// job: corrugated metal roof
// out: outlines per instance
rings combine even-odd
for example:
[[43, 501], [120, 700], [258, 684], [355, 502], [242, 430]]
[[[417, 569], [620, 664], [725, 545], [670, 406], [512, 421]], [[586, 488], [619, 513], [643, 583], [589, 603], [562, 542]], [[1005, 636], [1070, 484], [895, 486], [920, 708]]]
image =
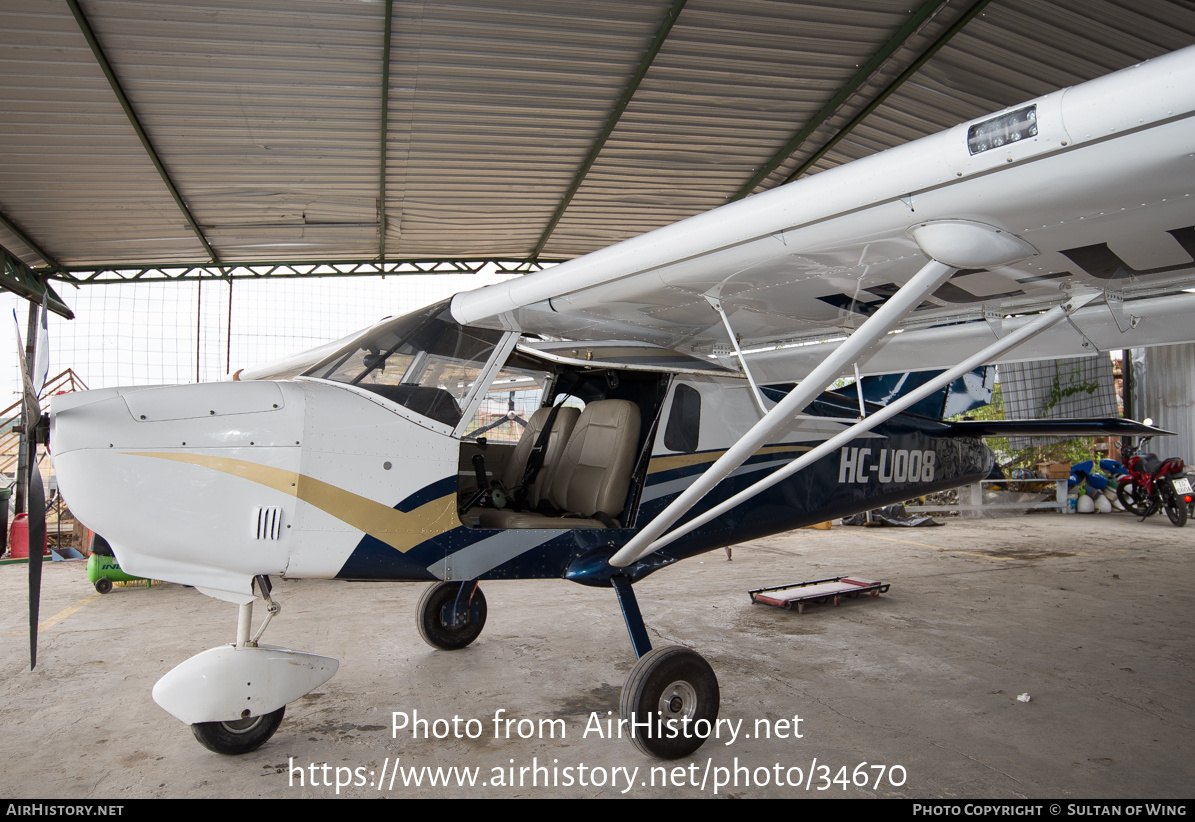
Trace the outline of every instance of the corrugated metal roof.
[[[134, 266], [208, 262], [211, 258], [150, 157], [151, 148], [219, 262], [374, 259], [450, 258], [527, 258], [542, 241], [545, 259], [575, 256], [781, 183], [823, 150], [807, 174], [940, 130], [962, 120], [1195, 43], [1195, 3], [1160, 0], [991, 0], [970, 20], [977, 0], [860, 0], [853, 2], [674, 0], [519, 0], [393, 1], [390, 50], [384, 51], [387, 0], [205, 0], [201, 3], [76, 0], [149, 142], [143, 146], [70, 7], [64, 0], [7, 0], [0, 8], [7, 49], [0, 53], [0, 243], [32, 266]], [[605, 143], [597, 142], [642, 63], [651, 62]], [[843, 138], [840, 132], [907, 69], [912, 75]], [[887, 44], [892, 53], [850, 94], [843, 89]], [[810, 121], [842, 92], [845, 98], [816, 129]], [[388, 65], [387, 123], [382, 131], [383, 69]], [[783, 149], [807, 125], [812, 133], [790, 152]], [[947, 40], [922, 66], [910, 70], [941, 39]], [[662, 28], [670, 11], [683, 5], [672, 29]], [[660, 31], [668, 31], [658, 54], [649, 50]], [[596, 150], [596, 162], [582, 178], [583, 161]], [[917, 26], [909, 22], [920, 8], [929, 16]], [[752, 185], [771, 160], [777, 168]]]
[[[1051, 2], [1032, 0], [994, 0], [848, 136], [808, 171], [814, 173], [1069, 85], [1073, 85], [1195, 43], [1195, 4], [1188, 2], [1114, 0]], [[824, 141], [811, 141], [811, 147], [768, 182], [779, 184]], [[834, 121], [830, 130], [841, 128], [843, 122]]]

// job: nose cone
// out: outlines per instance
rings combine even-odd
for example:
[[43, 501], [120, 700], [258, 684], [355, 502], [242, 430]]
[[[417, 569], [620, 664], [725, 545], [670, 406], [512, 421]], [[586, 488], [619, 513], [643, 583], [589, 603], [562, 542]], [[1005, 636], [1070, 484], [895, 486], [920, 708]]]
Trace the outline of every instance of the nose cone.
[[80, 521], [107, 538], [124, 570], [132, 574], [244, 594], [255, 574], [281, 573], [287, 567], [287, 524], [294, 510], [293, 483], [298, 471], [304, 412], [303, 392], [284, 382], [231, 382], [167, 387], [105, 389], [55, 397], [51, 404], [51, 448], [62, 495]]

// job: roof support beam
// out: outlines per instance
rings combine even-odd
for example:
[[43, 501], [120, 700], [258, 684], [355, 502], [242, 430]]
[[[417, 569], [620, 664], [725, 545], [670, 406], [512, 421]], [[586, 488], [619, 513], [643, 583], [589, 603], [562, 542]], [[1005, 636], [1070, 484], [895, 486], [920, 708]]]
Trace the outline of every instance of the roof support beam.
[[393, 9], [393, 0], [386, 0], [384, 26], [381, 87], [381, 111], [379, 145], [378, 221], [379, 227], [379, 259], [384, 261], [386, 257], [386, 232], [387, 228], [386, 213], [387, 194], [386, 187], [388, 148], [388, 107]]
[[517, 275], [537, 271], [560, 260], [534, 262], [487, 258], [471, 259], [417, 259], [382, 261], [376, 260], [277, 262], [198, 265], [183, 263], [165, 263], [160, 265], [100, 268], [72, 267], [57, 275], [74, 286], [112, 284], [134, 282], [175, 282], [217, 280], [230, 281], [235, 280], [372, 276], [379, 277], [394, 276], [491, 273]]
[[212, 262], [218, 262], [218, 256], [202, 232], [160, 159], [102, 49], [77, 0], [66, 0], [97, 62], [102, 70], [143, 147], [184, 217], [187, 223], [209, 255]]
[[674, 0], [631, 79], [616, 104], [557, 207], [535, 247], [527, 257], [531, 260], [537, 260], [576, 193], [579, 189], [654, 61], [685, 5], [688, 0]]
[[990, 0], [979, 0], [947, 30], [913, 63], [823, 146], [788, 176], [783, 184], [796, 180], [817, 162], [865, 119], [893, 93], [909, 79], [964, 27], [987, 6]]
[[810, 120], [763, 166], [727, 201], [736, 201], [747, 196], [777, 168], [782, 164], [856, 92], [876, 70], [932, 16], [945, 4], [948, 0], [926, 0], [884, 44]]
[[0, 288], [10, 291], [37, 304], [42, 301], [43, 294], [47, 295], [47, 308], [68, 320], [74, 318], [74, 314], [53, 290], [45, 279], [34, 272], [22, 261], [2, 246], [0, 246]]
[[50, 268], [61, 269], [62, 265], [52, 256], [46, 252], [6, 215], [0, 212], [0, 225], [16, 237], [22, 243], [39, 256]]

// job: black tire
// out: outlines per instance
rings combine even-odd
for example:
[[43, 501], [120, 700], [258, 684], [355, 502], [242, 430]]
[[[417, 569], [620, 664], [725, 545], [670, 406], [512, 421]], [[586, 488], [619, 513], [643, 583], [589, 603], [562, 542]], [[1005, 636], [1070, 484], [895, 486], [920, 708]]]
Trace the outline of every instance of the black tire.
[[[458, 650], [471, 644], [482, 632], [487, 618], [487, 606], [485, 597], [479, 585], [473, 582], [448, 581], [430, 584], [420, 598], [417, 608], [416, 622], [421, 637], [431, 646], [443, 650]], [[468, 620], [464, 625], [452, 626], [452, 613], [462, 587], [466, 587], [465, 596], [471, 597], [468, 606]]]
[[272, 737], [282, 721], [285, 711], [285, 706], [267, 714], [229, 722], [212, 722], [198, 723], [190, 726], [197, 741], [211, 751], [225, 755], [241, 755], [257, 749]]
[[101, 594], [107, 594], [112, 590], [113, 586], [112, 580], [106, 577], [100, 577], [94, 584], [95, 590]]
[[1118, 484], [1117, 491], [1117, 498], [1127, 511], [1138, 517], [1144, 517], [1149, 515], [1150, 504], [1147, 493], [1129, 480], [1125, 480]]
[[1187, 503], [1180, 497], [1176, 493], [1173, 489], [1168, 487], [1163, 491], [1164, 503], [1164, 509], [1172, 524], [1178, 527], [1182, 527], [1186, 524], [1188, 517], [1188, 510]]
[[650, 726], [634, 725], [633, 743], [641, 752], [657, 758], [671, 760], [689, 756], [701, 747], [716, 722], [720, 701], [717, 679], [709, 663], [696, 652], [684, 647], [672, 646], [653, 650], [641, 657], [633, 668], [623, 689], [620, 701], [620, 717], [632, 723], [651, 722]]

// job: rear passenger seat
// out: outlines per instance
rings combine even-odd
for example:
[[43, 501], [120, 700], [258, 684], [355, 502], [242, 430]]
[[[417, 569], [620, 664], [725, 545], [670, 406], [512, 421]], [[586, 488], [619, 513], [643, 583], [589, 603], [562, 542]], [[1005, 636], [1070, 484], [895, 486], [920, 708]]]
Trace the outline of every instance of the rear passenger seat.
[[[548, 445], [547, 458], [551, 464], [539, 472], [544, 481], [536, 493], [542, 493], [541, 499], [563, 513], [560, 517], [505, 509], [473, 509], [469, 514], [478, 517], [482, 528], [508, 529], [515, 528], [604, 528], [606, 524], [592, 515], [600, 513], [616, 521], [624, 506], [633, 469], [640, 428], [639, 406], [624, 400], [604, 400], [589, 403], [580, 415], [562, 452], [552, 453], [552, 443]], [[516, 449], [522, 449], [524, 440], [535, 441], [525, 434]]]

